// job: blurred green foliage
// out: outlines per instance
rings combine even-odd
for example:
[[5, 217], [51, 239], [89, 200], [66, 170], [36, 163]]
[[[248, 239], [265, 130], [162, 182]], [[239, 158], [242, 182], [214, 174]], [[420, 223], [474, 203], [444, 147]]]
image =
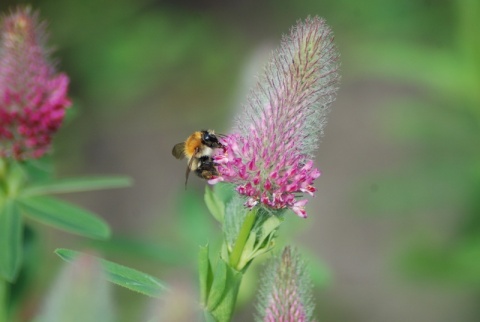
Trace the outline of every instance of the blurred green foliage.
[[69, 321], [73, 322], [98, 321], [112, 322], [117, 321], [113, 302], [112, 293], [104, 272], [101, 268], [102, 265], [99, 260], [91, 256], [81, 255], [64, 267], [58, 274], [54, 282], [50, 291], [44, 297], [43, 306], [33, 322], [62, 322]]
[[384, 125], [389, 136], [409, 150], [408, 164], [377, 175], [379, 189], [378, 193], [369, 194], [369, 212], [415, 215], [429, 219], [415, 230], [400, 264], [409, 275], [435, 282], [452, 283], [479, 288], [480, 276], [480, 170], [480, 2], [464, 0], [451, 3], [451, 24], [445, 24], [440, 14], [435, 22], [437, 29], [432, 32], [432, 37], [420, 45], [416, 42], [397, 41], [368, 43], [359, 54], [367, 62], [368, 70], [378, 77], [387, 77], [404, 83], [409, 87], [422, 89], [391, 103], [382, 119], [392, 118], [396, 121]]

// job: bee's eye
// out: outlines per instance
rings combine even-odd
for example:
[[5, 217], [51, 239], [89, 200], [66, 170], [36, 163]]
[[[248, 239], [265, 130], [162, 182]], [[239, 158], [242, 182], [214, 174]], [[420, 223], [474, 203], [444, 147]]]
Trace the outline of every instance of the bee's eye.
[[215, 135], [207, 132], [206, 131], [203, 135], [203, 140], [206, 142], [213, 142], [217, 141], [217, 139]]
[[218, 140], [215, 134], [210, 133], [206, 131], [202, 133], [202, 142], [208, 146], [212, 148], [214, 148], [218, 146]]

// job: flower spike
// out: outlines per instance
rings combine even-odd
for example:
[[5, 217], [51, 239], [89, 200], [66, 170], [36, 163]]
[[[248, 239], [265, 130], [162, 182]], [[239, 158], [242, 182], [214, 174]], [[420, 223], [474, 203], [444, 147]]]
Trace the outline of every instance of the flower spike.
[[280, 48], [273, 55], [257, 85], [252, 91], [243, 111], [237, 118], [234, 133], [221, 138], [226, 149], [213, 157], [222, 178], [210, 183], [214, 184], [221, 180], [235, 184], [237, 192], [247, 198], [245, 205], [250, 208], [256, 205], [275, 210], [290, 209], [303, 218], [307, 217], [304, 207], [306, 200], [297, 200], [298, 196], [306, 193], [313, 196], [316, 190], [312, 183], [322, 174], [313, 165], [313, 155], [324, 129], [329, 108], [335, 97], [339, 80], [337, 59], [338, 55], [333, 42], [333, 34], [323, 19], [316, 17], [297, 24], [292, 30], [289, 36], [283, 38]]
[[65, 109], [71, 105], [67, 95], [69, 79], [64, 73], [57, 74], [52, 64], [48, 62], [49, 51], [44, 47], [45, 38], [44, 25], [38, 22], [38, 15], [34, 13], [28, 7], [18, 9], [1, 19], [0, 30], [0, 156], [22, 160], [41, 157], [49, 150], [53, 134], [58, 130], [65, 115]]
[[281, 255], [271, 260], [267, 266], [262, 278], [259, 296], [258, 315], [257, 321], [270, 322], [307, 322], [312, 321], [313, 310], [314, 306], [311, 293], [312, 286], [306, 270], [306, 265], [301, 259], [297, 251], [286, 246]]

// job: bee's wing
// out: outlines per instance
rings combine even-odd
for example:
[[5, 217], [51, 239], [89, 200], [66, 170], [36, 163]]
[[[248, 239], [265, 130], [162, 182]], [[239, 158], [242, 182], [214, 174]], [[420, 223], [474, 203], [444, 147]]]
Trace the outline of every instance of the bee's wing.
[[172, 154], [175, 158], [180, 159], [182, 159], [186, 156], [184, 155], [185, 143], [183, 142], [175, 145], [172, 150]]
[[194, 157], [193, 157], [191, 158], [190, 158], [186, 171], [185, 190], [186, 189], [189, 175], [191, 171], [191, 167], [192, 167], [194, 161]]
[[191, 171], [192, 166], [195, 159], [195, 157], [193, 157], [198, 153], [199, 149], [198, 147], [195, 149], [194, 156], [192, 156], [189, 161], [188, 164], [186, 171], [186, 177], [185, 186], [185, 190], [187, 187], [187, 185], [189, 174]]

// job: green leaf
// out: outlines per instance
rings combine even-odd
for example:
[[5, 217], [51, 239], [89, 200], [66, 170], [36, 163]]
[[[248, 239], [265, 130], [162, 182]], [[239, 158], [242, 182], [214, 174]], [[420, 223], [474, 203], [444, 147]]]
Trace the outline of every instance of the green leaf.
[[254, 257], [257, 250], [258, 246], [255, 249], [255, 245], [257, 234], [255, 231], [251, 231], [246, 242], [245, 243], [239, 260], [236, 266], [236, 268], [241, 267], [242, 269], [247, 266], [247, 265]]
[[209, 257], [209, 248], [208, 244], [205, 246], [200, 246], [199, 257], [199, 275], [200, 297], [200, 302], [202, 305], [206, 305], [209, 292], [210, 288], [213, 278], [213, 273], [210, 262]]
[[105, 221], [89, 211], [82, 209], [68, 203], [49, 197], [33, 197], [20, 200], [22, 208], [28, 216], [45, 224], [70, 232], [91, 238], [104, 239], [110, 237], [110, 229], [108, 225]]
[[2, 277], [12, 283], [16, 278], [21, 265], [22, 257], [22, 222], [21, 217], [18, 211], [18, 207], [13, 200], [7, 199], [0, 210], [0, 273]]
[[214, 316], [210, 312], [205, 310], [204, 313], [205, 322], [218, 322]]
[[132, 183], [130, 178], [118, 176], [119, 177], [106, 177], [74, 178], [62, 179], [50, 182], [47, 182], [31, 186], [27, 188], [22, 192], [22, 196], [33, 196], [57, 193], [66, 193], [88, 191], [106, 189], [127, 187], [131, 185]]
[[[210, 299], [206, 310], [210, 311], [212, 317], [214, 317], [215, 321], [222, 322], [226, 322], [230, 321], [234, 310], [240, 285], [242, 280], [243, 274], [230, 267], [221, 259], [219, 259], [219, 266], [216, 267], [220, 269], [218, 276], [216, 270], [210, 296], [213, 295]], [[218, 277], [221, 279], [218, 290], [216, 288], [215, 281]], [[214, 303], [214, 299], [215, 301], [218, 295], [218, 302]]]
[[209, 311], [213, 311], [215, 309], [222, 299], [222, 296], [226, 287], [227, 277], [227, 264], [222, 259], [218, 259], [211, 288], [209, 294], [208, 298], [207, 307]]
[[258, 208], [255, 209], [250, 210], [245, 217], [244, 221], [242, 225], [236, 241], [232, 251], [230, 255], [229, 261], [230, 265], [238, 270], [242, 270], [244, 266], [239, 266], [242, 255], [245, 251], [245, 245], [247, 242], [256, 219]]
[[[158, 279], [142, 272], [113, 262], [98, 258], [94, 256], [90, 256], [92, 257], [100, 262], [106, 274], [109, 281], [115, 284], [151, 297], [159, 297], [168, 288]], [[84, 254], [76, 251], [65, 249], [57, 249], [55, 253], [64, 260], [68, 262], [73, 262], [78, 255], [86, 256]]]
[[208, 209], [215, 219], [221, 223], [223, 223], [225, 210], [225, 204], [219, 199], [215, 193], [212, 188], [209, 188], [208, 185], [205, 189], [205, 194], [204, 199]]
[[273, 232], [275, 232], [283, 221], [284, 220], [276, 216], [272, 216], [266, 220], [262, 225], [261, 230], [261, 235], [258, 239], [261, 243]]
[[15, 286], [10, 289], [8, 297], [9, 299], [9, 306], [12, 312], [18, 312], [25, 302], [31, 295], [31, 286], [38, 277], [38, 267], [44, 252], [44, 244], [39, 241], [40, 237], [37, 229], [33, 229], [28, 223], [23, 223], [22, 228], [22, 240], [21, 242], [22, 258], [20, 269], [20, 273], [15, 282]]

